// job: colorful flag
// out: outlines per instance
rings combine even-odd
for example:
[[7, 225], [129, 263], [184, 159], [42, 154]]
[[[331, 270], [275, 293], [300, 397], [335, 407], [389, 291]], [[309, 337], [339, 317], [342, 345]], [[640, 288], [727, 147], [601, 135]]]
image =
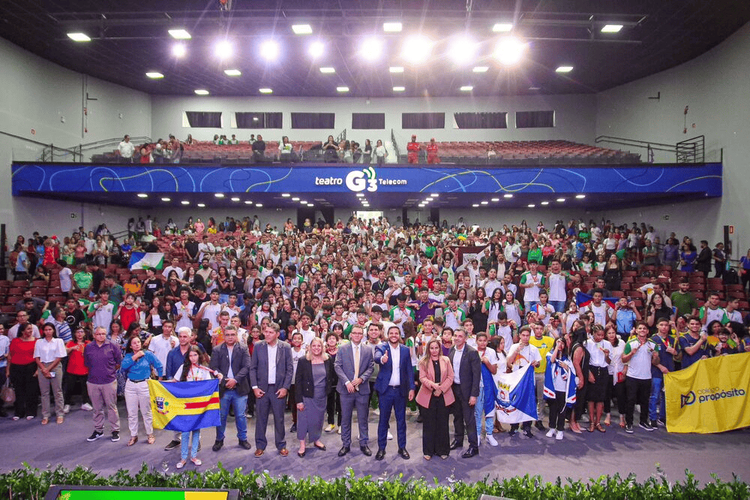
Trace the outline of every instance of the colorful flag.
[[496, 417], [500, 422], [513, 424], [528, 421], [538, 420], [534, 371], [533, 366], [529, 364], [517, 371], [509, 373], [498, 373], [495, 378], [497, 394], [496, 400]]
[[[579, 308], [587, 306], [592, 302], [592, 295], [586, 294], [582, 292], [578, 291], [576, 294], [576, 303]], [[605, 303], [614, 309], [619, 299], [616, 297], [603, 297], [601, 302]]]
[[129, 264], [129, 270], [147, 269], [152, 267], [158, 270], [163, 269], [164, 259], [164, 253], [150, 252], [149, 253], [143, 252], [132, 252]]
[[179, 382], [162, 382], [155, 380], [148, 380], [154, 427], [164, 429], [182, 432], [186, 432], [220, 425], [220, 402], [217, 379], [203, 381]]

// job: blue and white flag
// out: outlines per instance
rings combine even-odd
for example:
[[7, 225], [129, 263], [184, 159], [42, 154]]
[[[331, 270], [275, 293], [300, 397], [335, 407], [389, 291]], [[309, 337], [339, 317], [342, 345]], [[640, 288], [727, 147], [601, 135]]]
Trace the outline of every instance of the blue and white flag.
[[538, 420], [534, 372], [533, 365], [527, 365], [519, 370], [511, 373], [498, 373], [495, 378], [497, 390], [496, 405], [496, 418], [502, 423], [514, 424], [529, 421]]
[[150, 253], [142, 252], [132, 252], [129, 264], [129, 269], [133, 270], [153, 268], [160, 270], [163, 268], [164, 260], [164, 253], [148, 252]]

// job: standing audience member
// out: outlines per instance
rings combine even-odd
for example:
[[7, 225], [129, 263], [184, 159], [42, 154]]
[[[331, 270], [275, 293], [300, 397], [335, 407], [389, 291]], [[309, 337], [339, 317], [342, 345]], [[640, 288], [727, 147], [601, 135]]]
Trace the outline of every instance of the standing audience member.
[[[419, 363], [419, 380], [421, 385], [416, 398], [417, 403], [422, 407], [423, 427], [422, 447], [424, 459], [429, 461], [433, 456], [439, 456], [444, 460], [448, 458], [450, 451], [450, 443], [449, 424], [450, 406], [456, 400], [452, 390], [454, 376], [451, 360], [442, 354], [441, 341], [432, 338], [425, 347], [425, 354]], [[491, 426], [488, 430], [488, 436], [491, 436], [492, 431]]]
[[636, 338], [626, 343], [621, 360], [629, 365], [625, 383], [627, 402], [626, 424], [625, 433], [634, 434], [633, 426], [634, 410], [636, 403], [640, 408], [640, 427], [649, 432], [655, 430], [648, 421], [648, 407], [651, 390], [651, 381], [652, 375], [651, 368], [652, 364], [657, 363], [659, 358], [655, 343], [648, 338], [649, 331], [647, 323], [640, 321], [636, 327]]
[[461, 457], [470, 458], [479, 454], [478, 443], [478, 431], [476, 427], [475, 408], [479, 395], [481, 376], [481, 360], [476, 349], [467, 344], [467, 332], [460, 328], [454, 332], [453, 345], [448, 356], [451, 361], [454, 375], [453, 380], [453, 391], [455, 398], [454, 409], [454, 439], [451, 445], [451, 449], [460, 449], [463, 445], [464, 434], [468, 435], [469, 448]]
[[121, 368], [127, 379], [124, 392], [128, 417], [128, 424], [131, 436], [127, 446], [133, 446], [138, 440], [138, 415], [139, 409], [143, 419], [149, 445], [156, 441], [153, 432], [152, 415], [148, 383], [153, 369], [160, 377], [164, 370], [162, 364], [152, 352], [143, 350], [140, 337], [130, 337], [126, 345], [126, 353], [122, 362]]
[[117, 388], [116, 371], [122, 360], [122, 353], [120, 347], [107, 340], [107, 329], [101, 326], [94, 329], [94, 342], [87, 345], [84, 351], [84, 364], [89, 370], [87, 385], [87, 390], [92, 401], [93, 411], [94, 431], [87, 441], [92, 442], [97, 440], [103, 436], [105, 412], [109, 421], [112, 432], [111, 441], [116, 442], [120, 440], [119, 432], [120, 428], [119, 415], [117, 407]]
[[15, 389], [16, 397], [13, 420], [18, 420], [25, 417], [28, 421], [36, 417], [37, 413], [39, 384], [34, 378], [37, 367], [34, 357], [36, 339], [33, 334], [32, 324], [22, 323], [17, 325], [18, 336], [11, 340], [9, 347], [8, 363], [6, 369], [6, 375]]
[[306, 438], [310, 440], [316, 448], [325, 451], [327, 447], [320, 441], [327, 402], [327, 396], [335, 387], [337, 380], [333, 365], [333, 360], [325, 353], [322, 338], [316, 337], [311, 340], [305, 357], [299, 359], [298, 364], [295, 383], [296, 388], [295, 395], [298, 417], [297, 436], [300, 442], [298, 455], [301, 459], [306, 453]]
[[69, 409], [69, 407], [72, 402], [74, 394], [79, 393], [81, 396], [81, 409], [85, 411], [91, 411], [93, 408], [90, 403], [87, 387], [88, 370], [84, 363], [84, 357], [85, 347], [91, 342], [86, 339], [86, 332], [84, 328], [80, 327], [75, 329], [73, 340], [66, 344], [66, 350], [68, 358], [67, 370], [65, 388], [65, 408]]
[[41, 395], [42, 411], [42, 425], [48, 424], [50, 416], [50, 389], [54, 397], [56, 418], [57, 424], [62, 424], [64, 420], [64, 403], [62, 386], [63, 378], [63, 371], [62, 360], [67, 354], [63, 340], [55, 337], [56, 331], [54, 324], [46, 323], [43, 327], [43, 338], [37, 341], [34, 348], [34, 358], [38, 368], [37, 377]]

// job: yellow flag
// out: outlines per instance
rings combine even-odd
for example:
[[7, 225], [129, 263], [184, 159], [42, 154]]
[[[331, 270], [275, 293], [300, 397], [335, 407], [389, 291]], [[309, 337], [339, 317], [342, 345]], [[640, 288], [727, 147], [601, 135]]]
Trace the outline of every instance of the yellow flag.
[[666, 374], [664, 378], [666, 395], [667, 428], [669, 432], [682, 433], [717, 433], [750, 426], [750, 402], [747, 394], [750, 389], [750, 353], [740, 353], [707, 359], [696, 362], [687, 369]]

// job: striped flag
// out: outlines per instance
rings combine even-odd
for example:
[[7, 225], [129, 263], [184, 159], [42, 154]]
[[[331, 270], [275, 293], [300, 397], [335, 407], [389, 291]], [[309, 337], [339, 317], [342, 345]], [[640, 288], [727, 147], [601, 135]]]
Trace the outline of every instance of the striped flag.
[[164, 260], [164, 253], [150, 252], [149, 253], [143, 252], [132, 252], [129, 264], [129, 269], [133, 270], [153, 268], [160, 270], [163, 268]]
[[154, 427], [164, 429], [182, 432], [186, 432], [220, 425], [220, 401], [218, 389], [219, 382], [216, 378], [208, 381], [168, 382], [164, 383], [156, 380], [148, 380]]
[[499, 373], [495, 376], [496, 386], [496, 418], [502, 423], [521, 423], [527, 421], [538, 420], [534, 372], [533, 366], [529, 364], [517, 371], [509, 373]]
[[[576, 294], [576, 303], [579, 308], [587, 306], [592, 302], [592, 295], [586, 294], [582, 292], [578, 291]], [[616, 297], [603, 297], [602, 302], [608, 304], [613, 310], [616, 306], [618, 300], [620, 300]]]

